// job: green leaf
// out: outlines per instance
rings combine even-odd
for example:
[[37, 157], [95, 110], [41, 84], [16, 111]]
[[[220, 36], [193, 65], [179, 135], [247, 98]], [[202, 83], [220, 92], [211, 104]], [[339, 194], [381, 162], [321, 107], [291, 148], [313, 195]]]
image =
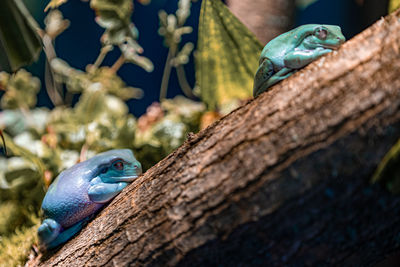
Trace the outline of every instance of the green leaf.
[[258, 67], [259, 56], [263, 48], [262, 44], [258, 41], [254, 34], [239, 21], [220, 0], [204, 0], [202, 4], [199, 26], [198, 51], [196, 58], [196, 78], [201, 91], [202, 100], [207, 104], [209, 110], [213, 110], [231, 105], [231, 103], [241, 99], [251, 98], [252, 94], [253, 82], [255, 73]]
[[389, 3], [389, 13], [393, 12], [394, 11], [400, 7], [400, 0], [391, 0]]
[[9, 72], [13, 72], [23, 66], [31, 63], [37, 59], [41, 50], [42, 46], [40, 38], [36, 32], [39, 28], [24, 5], [21, 0], [2, 0], [0, 3], [0, 69]]
[[396, 194], [400, 193], [400, 138], [396, 144], [392, 147], [382, 160], [379, 165], [373, 176], [372, 181], [374, 183], [379, 181], [385, 184], [389, 191]]

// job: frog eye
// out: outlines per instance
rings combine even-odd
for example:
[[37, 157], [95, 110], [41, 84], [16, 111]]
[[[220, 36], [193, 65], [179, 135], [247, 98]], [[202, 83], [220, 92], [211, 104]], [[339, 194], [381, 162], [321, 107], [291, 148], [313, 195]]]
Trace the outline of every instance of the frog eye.
[[114, 163], [113, 162], [113, 167], [118, 170], [123, 170], [124, 166], [123, 162], [122, 161], [118, 161]]
[[328, 31], [326, 29], [322, 28], [318, 28], [315, 33], [316, 35], [319, 39], [324, 40], [326, 39], [328, 35]]

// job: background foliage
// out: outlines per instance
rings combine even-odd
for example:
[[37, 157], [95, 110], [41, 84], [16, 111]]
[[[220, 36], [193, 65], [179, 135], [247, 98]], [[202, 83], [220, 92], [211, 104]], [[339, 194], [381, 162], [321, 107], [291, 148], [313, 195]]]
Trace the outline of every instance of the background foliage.
[[[8, 41], [21, 41], [15, 35], [27, 36], [20, 44], [11, 43], [10, 47], [21, 50], [30, 42], [29, 60], [12, 59], [14, 54], [0, 48], [0, 58], [7, 58], [7, 62], [0, 62], [8, 72], [0, 72], [0, 89], [4, 91], [0, 103], [2, 110], [0, 120], [10, 155], [0, 158], [0, 214], [6, 214], [0, 218], [0, 261], [10, 266], [24, 262], [32, 244], [36, 241], [36, 228], [39, 222], [41, 201], [48, 186], [61, 171], [100, 152], [114, 148], [131, 148], [147, 170], [179, 146], [189, 133], [198, 131], [238, 106], [252, 95], [253, 76], [258, 65], [258, 56], [263, 46], [251, 32], [218, 0], [193, 1], [189, 0], [178, 0], [174, 10], [158, 9], [158, 20], [149, 21], [147, 28], [138, 29], [132, 20], [146, 4], [160, 7], [162, 1], [93, 0], [85, 4], [78, 1], [53, 0], [48, 3], [46, 16], [39, 26], [23, 10], [22, 15], [27, 22], [20, 27], [7, 27], [15, 32], [8, 37], [0, 34], [0, 43]], [[90, 62], [78, 68], [74, 57], [83, 57], [78, 48], [94, 40], [87, 40], [81, 35], [79, 43], [67, 44], [73, 48], [74, 58], [66, 59], [58, 55], [59, 47], [65, 47], [69, 37], [79, 30], [76, 26], [86, 29], [85, 25], [63, 17], [63, 6], [78, 5], [96, 18], [98, 38], [85, 60]], [[45, 54], [43, 77], [38, 77], [23, 69], [16, 71], [21, 64], [36, 59], [38, 40]], [[163, 43], [166, 56], [162, 65], [153, 62], [158, 49], [150, 50], [139, 41], [142, 34], [154, 36], [155, 40]], [[143, 85], [141, 79], [129, 80], [128, 64], [143, 77], [152, 71], [159, 72], [161, 78], [153, 82], [154, 88], [136, 88]], [[306, 11], [324, 0], [312, 1], [298, 1], [299, 7]], [[202, 4], [197, 46], [193, 32], [197, 32], [197, 25], [187, 25], [198, 20], [199, 5]], [[132, 113], [136, 103], [146, 106], [146, 112], [135, 117]], [[193, 56], [196, 50], [196, 69], [197, 87], [193, 82]], [[13, 24], [5, 17], [0, 20], [0, 33], [3, 26]], [[52, 102], [43, 108], [43, 95]], [[7, 0], [0, 3], [11, 4], [14, 0]], [[170, 98], [178, 92], [185, 94]], [[139, 101], [143, 95], [152, 96]], [[22, 34], [18, 31], [28, 31], [27, 35]], [[396, 1], [392, 0], [391, 9]], [[15, 1], [20, 6], [21, 0]], [[19, 249], [22, 242], [24, 249]]]

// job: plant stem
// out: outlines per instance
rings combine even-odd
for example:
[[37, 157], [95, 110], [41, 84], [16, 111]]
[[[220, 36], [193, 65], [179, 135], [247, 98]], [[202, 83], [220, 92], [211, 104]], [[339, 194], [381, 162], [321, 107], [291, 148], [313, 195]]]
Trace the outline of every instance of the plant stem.
[[74, 95], [68, 91], [66, 91], [65, 97], [65, 101], [64, 101], [66, 106], [72, 106], [73, 98]]
[[169, 50], [165, 65], [163, 74], [160, 92], [160, 96], [159, 98], [160, 102], [164, 99], [166, 98], [167, 94], [168, 85], [172, 67], [171, 62], [172, 58], [174, 58], [176, 50], [176, 48], [175, 47], [171, 47]]
[[185, 70], [183, 65], [178, 65], [176, 68], [179, 85], [180, 85], [183, 92], [187, 97], [191, 98], [195, 98], [194, 93], [193, 95], [192, 89], [188, 82], [186, 78]]
[[103, 46], [101, 49], [101, 50], [96, 60], [93, 65], [96, 69], [100, 66], [103, 61], [105, 57], [108, 53], [109, 52], [111, 51], [112, 47], [111, 48], [107, 46]]
[[111, 69], [115, 74], [125, 62], [125, 58], [121, 53], [121, 55], [113, 65], [112, 65]]
[[49, 97], [54, 106], [62, 105], [63, 104], [62, 93], [62, 89], [59, 83], [56, 82], [54, 78], [55, 73], [54, 73], [50, 64], [51, 60], [57, 57], [56, 56], [56, 55], [52, 39], [46, 33], [42, 32], [41, 31], [41, 35], [43, 42], [44, 50], [47, 60], [46, 59], [45, 72], [45, 87]]

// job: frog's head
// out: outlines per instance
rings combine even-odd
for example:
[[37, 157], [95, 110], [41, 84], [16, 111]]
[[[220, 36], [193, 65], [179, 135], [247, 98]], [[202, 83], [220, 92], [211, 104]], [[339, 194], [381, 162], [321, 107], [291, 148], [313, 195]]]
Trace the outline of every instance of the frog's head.
[[95, 169], [96, 176], [99, 176], [103, 182], [130, 182], [137, 178], [142, 172], [142, 168], [140, 162], [136, 160], [131, 150], [127, 149], [115, 149], [97, 155], [91, 159], [96, 166]]
[[345, 38], [343, 35], [339, 26], [331, 25], [308, 25], [313, 28], [311, 34], [304, 39], [303, 43], [306, 47], [310, 49], [323, 48], [332, 49], [336, 49], [345, 42]]

